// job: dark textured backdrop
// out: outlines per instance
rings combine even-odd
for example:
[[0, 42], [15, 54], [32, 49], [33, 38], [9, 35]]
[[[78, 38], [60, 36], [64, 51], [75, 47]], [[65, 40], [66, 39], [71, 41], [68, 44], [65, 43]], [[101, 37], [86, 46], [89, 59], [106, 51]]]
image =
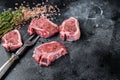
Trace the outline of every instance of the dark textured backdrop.
[[[36, 45], [35, 46], [28, 49], [22, 57], [21, 55], [21, 59], [14, 64], [5, 75], [2, 79], [3, 80], [120, 80], [120, 40], [120, 1], [118, 0], [49, 0], [50, 2], [48, 3], [56, 5], [61, 9], [61, 16], [56, 16], [56, 19], [53, 21], [60, 25], [64, 19], [66, 19], [72, 16], [78, 19], [80, 23], [81, 33], [81, 39], [77, 41], [73, 42], [61, 41], [59, 37], [59, 35], [57, 35], [48, 39], [46, 39], [40, 38]], [[67, 55], [59, 59], [54, 62], [48, 67], [42, 67], [37, 64], [32, 57], [33, 52], [34, 48], [35, 47], [41, 44], [47, 42], [52, 41], [54, 40], [58, 41], [64, 44], [67, 48], [69, 52], [69, 55]], [[0, 8], [1, 12], [4, 8], [14, 7], [14, 3], [17, 2], [21, 3], [24, 0], [1, 0], [0, 3]], [[0, 44], [0, 67], [9, 57], [9, 55]], [[21, 35], [22, 34], [23, 41], [27, 39], [29, 37], [27, 33], [26, 32], [29, 24], [24, 25], [20, 30]], [[32, 2], [39, 3], [37, 2], [41, 3], [41, 0], [25, 0], [28, 1], [33, 7]], [[67, 4], [64, 7], [63, 4]], [[103, 13], [100, 12], [102, 11]]]

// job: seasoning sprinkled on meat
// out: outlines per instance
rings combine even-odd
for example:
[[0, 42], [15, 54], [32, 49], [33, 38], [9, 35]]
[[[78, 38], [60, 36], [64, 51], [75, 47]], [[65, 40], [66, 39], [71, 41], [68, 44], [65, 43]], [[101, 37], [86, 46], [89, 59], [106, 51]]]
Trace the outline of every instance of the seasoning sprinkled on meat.
[[64, 45], [56, 41], [52, 41], [52, 42], [45, 43], [41, 45], [40, 45], [37, 47], [35, 49], [33, 53], [34, 53], [33, 56], [33, 57], [37, 63], [38, 63], [43, 66], [48, 66], [49, 65], [57, 59], [63, 56], [64, 55], [68, 54], [68, 53]]
[[54, 35], [59, 32], [58, 27], [55, 23], [51, 22], [50, 20], [43, 16], [39, 17], [41, 18], [34, 19], [32, 20], [28, 28], [28, 33], [31, 35], [35, 33], [36, 33], [40, 36], [46, 38], [48, 38]]
[[16, 30], [13, 30], [9, 32], [2, 37], [2, 46], [8, 51], [14, 51], [22, 46], [22, 43], [21, 36], [18, 30], [14, 29]]
[[60, 25], [59, 29], [60, 31], [60, 38], [63, 40], [71, 41], [75, 41], [79, 39], [80, 37], [80, 28], [78, 20], [72, 17], [68, 19], [63, 21], [64, 22]]

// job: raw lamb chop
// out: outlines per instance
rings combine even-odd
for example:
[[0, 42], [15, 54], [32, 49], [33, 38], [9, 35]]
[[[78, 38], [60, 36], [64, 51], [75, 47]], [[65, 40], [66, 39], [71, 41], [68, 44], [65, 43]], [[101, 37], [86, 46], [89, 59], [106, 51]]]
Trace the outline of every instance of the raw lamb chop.
[[8, 51], [14, 51], [22, 46], [22, 43], [21, 36], [18, 30], [14, 29], [16, 30], [13, 30], [5, 34], [2, 38], [2, 46]]
[[75, 41], [79, 39], [80, 37], [80, 28], [78, 20], [75, 18], [72, 17], [68, 19], [63, 21], [63, 22], [60, 26], [59, 31], [60, 29], [60, 38], [63, 40], [71, 41]]
[[56, 41], [52, 41], [52, 42], [45, 43], [35, 48], [34, 52], [33, 57], [37, 63], [38, 62], [40, 65], [47, 66], [51, 64], [51, 62], [52, 62], [64, 55], [67, 54], [67, 51], [64, 45]]
[[57, 25], [52, 22], [48, 19], [43, 16], [42, 16], [38, 19], [33, 19], [30, 24], [28, 28], [28, 33], [31, 35], [35, 33], [36, 33], [42, 37], [47, 38], [52, 36], [59, 32], [58, 27]]

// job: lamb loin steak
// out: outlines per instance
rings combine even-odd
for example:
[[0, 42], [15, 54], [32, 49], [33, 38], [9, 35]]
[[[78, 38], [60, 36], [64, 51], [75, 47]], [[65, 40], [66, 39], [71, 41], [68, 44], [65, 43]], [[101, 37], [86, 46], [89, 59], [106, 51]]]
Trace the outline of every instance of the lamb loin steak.
[[59, 32], [58, 26], [54, 23], [45, 17], [43, 16], [39, 17], [41, 18], [34, 19], [32, 20], [28, 28], [28, 33], [31, 35], [35, 33], [36, 33], [42, 37], [47, 38], [52, 36]]
[[21, 36], [18, 30], [14, 29], [16, 30], [13, 30], [5, 34], [2, 38], [2, 46], [8, 51], [14, 51], [22, 46], [22, 43]]
[[64, 55], [67, 54], [68, 54], [68, 53], [64, 45], [56, 41], [52, 41], [52, 42], [45, 43], [35, 48], [34, 52], [32, 53], [34, 53], [33, 56], [33, 57], [37, 63], [38, 62], [40, 65], [47, 66], [51, 64], [51, 62], [52, 62]]
[[73, 17], [71, 17], [68, 19], [63, 21], [63, 23], [61, 24], [59, 28], [60, 32], [60, 38], [63, 40], [71, 41], [75, 41], [79, 39], [80, 37], [80, 28], [79, 23], [77, 19]]

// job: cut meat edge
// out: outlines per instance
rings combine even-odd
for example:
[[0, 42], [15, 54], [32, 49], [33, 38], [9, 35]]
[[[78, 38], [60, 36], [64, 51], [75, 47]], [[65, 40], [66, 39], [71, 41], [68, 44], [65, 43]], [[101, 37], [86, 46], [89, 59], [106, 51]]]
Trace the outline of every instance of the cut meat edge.
[[40, 64], [42, 66], [48, 66], [49, 65], [54, 61], [64, 55], [68, 53], [65, 47], [65, 46], [60, 43], [57, 42], [57, 43], [55, 44], [60, 44], [58, 45], [62, 47], [56, 51], [56, 50], [51, 52], [47, 52], [46, 50], [41, 52], [40, 48], [42, 48], [42, 46], [46, 46], [47, 44], [51, 44], [56, 42], [56, 41], [51, 41], [53, 42], [45, 43], [35, 48], [34, 52], [32, 53], [34, 53], [32, 57], [34, 58], [36, 62]]
[[[28, 33], [31, 35], [35, 33], [36, 33], [40, 36], [46, 38], [48, 38], [54, 35], [59, 32], [58, 27], [58, 25], [54, 23], [45, 17], [43, 16], [40, 17], [40, 18], [32, 20], [28, 28]], [[47, 26], [51, 25], [52, 26], [48, 27]], [[39, 23], [40, 20], [41, 23]], [[52, 29], [53, 31], [50, 30]], [[45, 25], [46, 27], [44, 27]], [[50, 27], [51, 29], [49, 29]], [[41, 22], [41, 20], [42, 20], [42, 21]], [[44, 22], [44, 20], [45, 20], [45, 21]], [[49, 25], [46, 25], [47, 24]], [[41, 26], [41, 27], [40, 28], [40, 26]], [[55, 29], [55, 30], [54, 31], [54, 29]]]
[[[47, 65], [51, 64], [51, 62], [52, 62], [56, 59], [57, 59], [66, 54], [68, 53], [66, 51], [63, 55], [62, 52], [63, 51], [65, 50], [62, 48], [61, 49], [56, 52], [57, 51], [49, 53], [50, 55], [49, 54], [46, 58], [46, 55], [41, 57], [40, 61], [38, 62], [42, 65], [44, 65], [49, 66]], [[52, 56], [53, 55], [55, 56]]]
[[[60, 26], [59, 28], [60, 32], [60, 36], [62, 40], [73, 41], [75, 41], [79, 39], [80, 37], [80, 33], [81, 35], [80, 30], [79, 24], [78, 20], [72, 17], [68, 19], [63, 21], [63, 22]], [[76, 30], [74, 34], [71, 33], [73, 32], [65, 31], [65, 26], [66, 22], [70, 20], [70, 19], [74, 19], [75, 20], [75, 24], [74, 22], [76, 29]], [[62, 36], [63, 36], [63, 37], [62, 38]], [[65, 38], [64, 39], [64, 37], [65, 37]]]
[[[10, 31], [3, 36], [2, 39], [2, 46], [8, 51], [13, 51], [17, 49], [22, 46], [22, 43], [21, 36], [18, 30], [16, 29], [11, 31]], [[11, 35], [9, 33], [12, 33], [14, 35], [13, 33], [11, 32], [17, 33], [15, 34], [16, 36], [17, 34], [17, 39], [14, 39], [14, 36], [13, 39], [18, 41], [17, 44], [14, 45], [14, 44], [8, 42], [6, 38], [7, 38], [7, 36]]]

